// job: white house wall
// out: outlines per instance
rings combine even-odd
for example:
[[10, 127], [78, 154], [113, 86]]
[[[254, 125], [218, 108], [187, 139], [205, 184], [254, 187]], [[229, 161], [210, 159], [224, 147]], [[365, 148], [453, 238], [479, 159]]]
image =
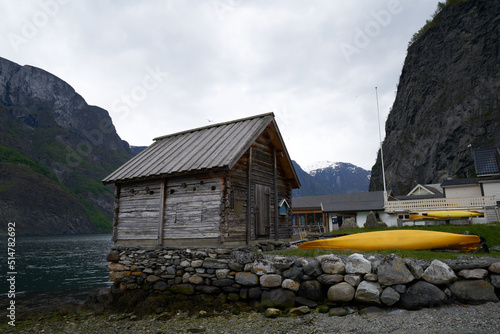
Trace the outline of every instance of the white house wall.
[[485, 183], [481, 184], [483, 185], [484, 196], [496, 196], [496, 200], [499, 201], [500, 201], [500, 182], [493, 182], [489, 183]]
[[[398, 216], [394, 214], [389, 214], [382, 211], [377, 211], [378, 214], [382, 222], [386, 223], [388, 227], [389, 226], [397, 226], [397, 220]], [[355, 217], [356, 221], [358, 227], [362, 228], [366, 222], [367, 217], [370, 212], [358, 212]], [[338, 229], [338, 225], [334, 226], [332, 223], [332, 216], [337, 214], [328, 213], [326, 218], [327, 222], [327, 231], [333, 231]]]
[[397, 222], [398, 216], [397, 214], [391, 214], [384, 212], [379, 212], [379, 215], [382, 221], [387, 224], [387, 226], [393, 227], [391, 226], [397, 226]]
[[[379, 214], [378, 215], [380, 219], [380, 220], [389, 226], [397, 226], [397, 220], [398, 216], [394, 214], [389, 214], [383, 211], [378, 211], [373, 213]], [[358, 227], [364, 227], [369, 212], [358, 212], [357, 215], [357, 223]]]
[[446, 198], [465, 198], [470, 197], [468, 198], [480, 197], [482, 196], [481, 191], [481, 189], [479, 185], [475, 185], [473, 186], [451, 187], [447, 187], [446, 190]]

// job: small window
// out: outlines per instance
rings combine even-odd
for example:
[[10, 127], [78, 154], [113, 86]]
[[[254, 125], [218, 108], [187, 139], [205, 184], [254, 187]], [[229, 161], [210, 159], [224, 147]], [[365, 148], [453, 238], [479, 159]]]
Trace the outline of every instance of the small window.
[[301, 227], [305, 226], [305, 214], [299, 214], [299, 226], [303, 226]]

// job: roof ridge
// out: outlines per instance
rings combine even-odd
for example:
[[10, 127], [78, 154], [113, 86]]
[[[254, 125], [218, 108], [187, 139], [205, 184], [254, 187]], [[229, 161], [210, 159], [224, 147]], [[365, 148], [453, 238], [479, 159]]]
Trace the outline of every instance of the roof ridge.
[[250, 116], [235, 120], [223, 122], [191, 129], [186, 130], [154, 138], [153, 140], [156, 141], [164, 139], [170, 137], [184, 134], [208, 129], [222, 126], [234, 123], [242, 122], [254, 119], [261, 118], [269, 116], [275, 117], [273, 112], [267, 112], [269, 113], [257, 114], [259, 115]]

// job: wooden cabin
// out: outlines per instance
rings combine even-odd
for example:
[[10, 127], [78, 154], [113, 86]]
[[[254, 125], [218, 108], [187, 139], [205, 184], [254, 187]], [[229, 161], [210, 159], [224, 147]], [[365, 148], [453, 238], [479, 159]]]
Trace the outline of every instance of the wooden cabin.
[[291, 215], [292, 189], [300, 187], [300, 183], [276, 123], [273, 112], [256, 116], [208, 126], [156, 138], [153, 144], [123, 165], [103, 180], [104, 184], [115, 184], [116, 197], [114, 218], [113, 239], [116, 245], [132, 246], [141, 245], [161, 245], [177, 247], [212, 246], [220, 247], [250, 244], [267, 240], [289, 240], [292, 236]]

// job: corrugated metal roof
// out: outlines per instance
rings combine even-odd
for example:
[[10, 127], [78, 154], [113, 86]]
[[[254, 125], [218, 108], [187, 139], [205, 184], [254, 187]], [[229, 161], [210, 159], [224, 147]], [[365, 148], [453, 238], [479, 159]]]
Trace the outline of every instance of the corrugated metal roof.
[[500, 174], [500, 147], [494, 147], [496, 148], [478, 149], [474, 150], [474, 159], [477, 176], [483, 176]]
[[318, 208], [322, 208], [322, 212], [348, 212], [367, 211], [384, 210], [384, 196], [383, 191], [376, 191], [374, 192], [367, 192], [333, 195], [313, 196], [299, 197], [293, 198], [292, 205], [294, 210]]
[[476, 178], [464, 178], [462, 179], [457, 179], [447, 180], [443, 180], [441, 184], [441, 187], [463, 186], [474, 185], [478, 185], [478, 179]]
[[[257, 138], [274, 120], [273, 112], [260, 115], [194, 129], [156, 138], [153, 144], [123, 165], [103, 180], [104, 183], [112, 183], [118, 181], [124, 181], [171, 174], [184, 173], [193, 171], [223, 168], [231, 169], [239, 159]], [[276, 127], [280, 141], [281, 137]]]

